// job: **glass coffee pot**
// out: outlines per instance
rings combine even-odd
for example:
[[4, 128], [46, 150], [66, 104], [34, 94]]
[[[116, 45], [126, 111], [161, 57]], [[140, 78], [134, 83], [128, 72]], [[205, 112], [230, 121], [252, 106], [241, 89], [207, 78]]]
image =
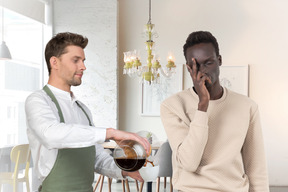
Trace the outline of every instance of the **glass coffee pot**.
[[139, 143], [135, 141], [131, 140], [124, 140], [120, 142], [119, 142], [113, 152], [113, 157], [116, 164], [119, 168], [125, 171], [130, 172], [136, 171], [138, 170], [145, 164], [147, 155], [145, 150], [143, 146]]

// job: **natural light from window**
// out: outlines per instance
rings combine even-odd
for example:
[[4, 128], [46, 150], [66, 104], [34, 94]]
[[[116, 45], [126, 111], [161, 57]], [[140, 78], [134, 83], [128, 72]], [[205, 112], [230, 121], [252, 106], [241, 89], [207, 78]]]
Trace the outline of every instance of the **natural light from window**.
[[[13, 60], [0, 60], [0, 133], [0, 146], [11, 146], [17, 144], [28, 143], [26, 132], [26, 124], [24, 106], [25, 100], [30, 93], [38, 89], [42, 86], [43, 41], [43, 24], [21, 15], [7, 9], [3, 9], [4, 13], [3, 22], [1, 17], [1, 28], [4, 22], [3, 31], [5, 32], [3, 37], [10, 51]], [[1, 33], [0, 37], [2, 37], [2, 29]]]

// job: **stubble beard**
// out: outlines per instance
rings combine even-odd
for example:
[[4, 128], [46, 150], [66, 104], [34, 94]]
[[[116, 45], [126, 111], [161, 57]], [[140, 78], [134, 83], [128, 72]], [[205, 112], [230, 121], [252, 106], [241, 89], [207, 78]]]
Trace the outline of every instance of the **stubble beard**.
[[70, 80], [69, 79], [68, 84], [71, 86], [77, 86], [81, 85], [82, 81], [81, 79], [78, 80], [74, 78]]

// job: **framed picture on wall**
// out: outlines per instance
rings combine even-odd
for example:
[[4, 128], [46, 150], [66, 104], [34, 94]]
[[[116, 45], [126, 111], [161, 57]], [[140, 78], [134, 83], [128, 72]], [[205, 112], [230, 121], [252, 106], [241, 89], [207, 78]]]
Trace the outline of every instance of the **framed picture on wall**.
[[238, 93], [248, 96], [249, 94], [249, 65], [244, 65], [246, 66], [221, 66], [220, 69], [220, 83], [222, 86], [227, 88]]
[[176, 69], [176, 73], [172, 77], [168, 78], [161, 76], [161, 83], [159, 84], [152, 85], [142, 84], [142, 94], [141, 115], [144, 116], [160, 116], [160, 105], [163, 100], [172, 95], [182, 90], [183, 88], [183, 65], [181, 64], [182, 65], [177, 65]]

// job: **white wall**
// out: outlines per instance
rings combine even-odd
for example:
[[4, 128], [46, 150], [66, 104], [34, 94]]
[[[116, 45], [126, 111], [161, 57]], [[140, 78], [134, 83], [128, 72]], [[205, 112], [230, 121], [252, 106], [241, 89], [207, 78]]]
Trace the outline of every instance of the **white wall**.
[[67, 31], [81, 34], [85, 36], [90, 40], [85, 50], [85, 54], [86, 58], [85, 63], [87, 69], [84, 73], [82, 85], [78, 87], [73, 87], [73, 90], [77, 97], [89, 107], [93, 115], [94, 125], [102, 127], [110, 127], [117, 128], [118, 124], [118, 101], [117, 56], [117, 24], [118, 4], [117, 0], [54, 0], [54, 16], [53, 32], [54, 34]]
[[[287, 72], [288, 68], [287, 60], [288, 46], [288, 14], [286, 10], [288, 6], [288, 1], [280, 0], [244, 0], [240, 1], [222, 0], [207, 0], [203, 1], [189, 0], [152, 0], [152, 19], [160, 38], [155, 39], [158, 51], [163, 61], [169, 50], [173, 50], [178, 64], [185, 63], [182, 51], [182, 47], [189, 33], [196, 30], [207, 30], [212, 32], [218, 40], [223, 61], [223, 65], [250, 65], [250, 75], [249, 84], [250, 97], [258, 103], [261, 115], [266, 148], [270, 181], [270, 185], [288, 185], [288, 144], [287, 140], [288, 132], [288, 120], [286, 111], [288, 106], [288, 90], [287, 86], [288, 80]], [[141, 92], [139, 79], [132, 79], [122, 74], [123, 60], [123, 52], [135, 49], [141, 50], [145, 62], [145, 39], [141, 35], [144, 25], [148, 20], [148, 0], [119, 0], [119, 56], [119, 70], [120, 90], [119, 107], [119, 129], [136, 132], [140, 130], [150, 130], [157, 134], [161, 140], [165, 140], [166, 136], [159, 117], [140, 117], [141, 101]], [[190, 78], [185, 69], [184, 83], [185, 89], [191, 85]]]

